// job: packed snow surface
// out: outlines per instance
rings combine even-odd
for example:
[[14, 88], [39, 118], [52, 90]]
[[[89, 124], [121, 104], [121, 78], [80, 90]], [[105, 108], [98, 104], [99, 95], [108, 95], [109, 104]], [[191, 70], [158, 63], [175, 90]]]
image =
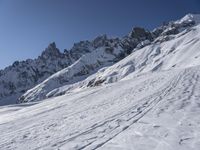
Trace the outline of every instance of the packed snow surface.
[[164, 150], [198, 150], [200, 147], [200, 119], [199, 115], [200, 111], [200, 77], [200, 67], [195, 67], [186, 69], [166, 71], [142, 74], [129, 79], [125, 79], [119, 82], [89, 89], [46, 100], [39, 103], [33, 103], [0, 107], [0, 149], [16, 150], [31, 149], [58, 149], [62, 150], [79, 149], [120, 149], [147, 150], [151, 149]]

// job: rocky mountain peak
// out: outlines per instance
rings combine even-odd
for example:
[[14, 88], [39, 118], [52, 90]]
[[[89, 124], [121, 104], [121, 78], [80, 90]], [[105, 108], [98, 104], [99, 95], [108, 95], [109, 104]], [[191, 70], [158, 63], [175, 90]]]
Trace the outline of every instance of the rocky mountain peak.
[[105, 35], [101, 35], [97, 37], [93, 40], [93, 45], [95, 48], [103, 46], [105, 46], [106, 42], [107, 41], [108, 41], [107, 35], [103, 34]]
[[144, 40], [148, 39], [148, 40], [152, 39], [151, 33], [143, 28], [139, 27], [134, 27], [130, 33], [129, 35], [132, 39], [133, 38], [140, 40]]
[[56, 49], [56, 44], [57, 43], [53, 42], [49, 44], [48, 47], [50, 49]]
[[59, 57], [61, 54], [60, 50], [57, 48], [55, 42], [51, 42], [53, 43], [50, 43], [48, 47], [43, 51], [41, 57], [46, 59], [50, 57]]

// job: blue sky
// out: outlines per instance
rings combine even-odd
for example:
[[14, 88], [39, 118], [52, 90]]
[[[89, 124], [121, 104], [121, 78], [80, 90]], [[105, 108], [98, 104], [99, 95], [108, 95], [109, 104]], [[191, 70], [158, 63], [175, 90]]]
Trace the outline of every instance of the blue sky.
[[81, 40], [92, 39], [97, 36], [105, 33], [111, 36], [122, 36], [126, 34], [135, 26], [141, 26], [151, 30], [159, 25], [164, 21], [175, 20], [183, 16], [188, 13], [200, 13], [200, 0], [0, 0], [0, 69], [11, 64], [16, 60], [23, 60], [29, 58], [35, 58], [47, 47], [49, 43], [55, 41], [58, 47], [61, 51], [65, 48], [69, 49], [73, 44], [73, 43]]

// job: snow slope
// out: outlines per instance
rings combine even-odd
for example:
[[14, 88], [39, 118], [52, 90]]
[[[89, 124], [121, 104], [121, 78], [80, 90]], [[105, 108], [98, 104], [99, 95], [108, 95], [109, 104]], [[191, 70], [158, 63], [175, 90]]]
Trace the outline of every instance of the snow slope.
[[62, 150], [71, 149], [119, 149], [150, 150], [148, 149], [167, 150], [198, 150], [200, 147], [200, 117], [199, 119], [200, 107], [199, 99], [200, 81], [199, 77], [200, 71], [200, 66], [186, 69], [166, 71], [142, 74], [134, 78], [107, 85], [92, 88], [75, 93], [69, 94], [37, 103], [32, 103], [8, 106], [1, 107], [0, 112], [0, 149], [16, 150], [29, 149], [64, 149]]
[[160, 96], [156, 107], [152, 107], [151, 111], [142, 118], [136, 122], [129, 128], [126, 131], [112, 139], [99, 149], [114, 150], [125, 150], [132, 149], [137, 150], [141, 149], [170, 150], [200, 150], [200, 119], [199, 115], [200, 111], [200, 103], [199, 98], [200, 94], [199, 92], [200, 88], [199, 77], [199, 66], [198, 68], [188, 69], [185, 70], [184, 73], [179, 76], [178, 80], [176, 80], [174, 85], [164, 93], [164, 97]]

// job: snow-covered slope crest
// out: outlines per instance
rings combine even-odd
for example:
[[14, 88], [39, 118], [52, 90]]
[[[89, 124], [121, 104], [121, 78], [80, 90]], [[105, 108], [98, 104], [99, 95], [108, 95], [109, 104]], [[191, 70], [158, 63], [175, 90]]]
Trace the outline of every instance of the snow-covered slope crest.
[[199, 24], [200, 22], [200, 14], [188, 14], [181, 19], [175, 22], [180, 24], [184, 22], [195, 21], [196, 24]]
[[[197, 23], [199, 14], [195, 16], [189, 14], [179, 20], [172, 22], [162, 27], [157, 28], [151, 33], [152, 37], [149, 37], [149, 39], [156, 35], [156, 33], [160, 32], [158, 36], [154, 38], [151, 42], [144, 46], [142, 46], [142, 43], [138, 44], [131, 54], [119, 62], [115, 64], [109, 63], [114, 58], [109, 56], [110, 54], [100, 52], [105, 50], [98, 50], [99, 54], [94, 51], [94, 53], [89, 54], [79, 60], [73, 65], [57, 73], [42, 83], [27, 92], [20, 98], [20, 102], [24, 102], [41, 100], [45, 98], [62, 95], [69, 92], [73, 90], [76, 91], [83, 88], [86, 88], [103, 84], [112, 83], [120, 80], [124, 78], [129, 75], [130, 76], [136, 75], [138, 73], [143, 73], [153, 71], [166, 70], [176, 68], [184, 68], [193, 66], [200, 65], [200, 55], [199, 51], [200, 43], [200, 25]], [[83, 77], [89, 77], [82, 81], [80, 81], [84, 78], [78, 79], [75, 74], [79, 71], [83, 72], [86, 71], [90, 72]], [[142, 29], [135, 28], [128, 36], [137, 36], [136, 31], [138, 33], [142, 32], [144, 33]], [[89, 70], [87, 66], [96, 66], [96, 64], [104, 64], [106, 65], [97, 65], [101, 67], [91, 67], [96, 68], [95, 71], [88, 71]], [[102, 57], [107, 57], [112, 58], [107, 60], [103, 63], [102, 59], [100, 60], [98, 59]], [[86, 63], [84, 59], [88, 59], [88, 58], [92, 60]], [[146, 32], [144, 37], [148, 37], [150, 35]], [[116, 50], [118, 52], [113, 55], [119, 55], [120, 51]], [[108, 66], [106, 68], [100, 69], [104, 66]], [[77, 69], [83, 67], [83, 69], [79, 70]], [[123, 49], [120, 44], [119, 47]], [[95, 72], [99, 69], [99, 70], [96, 74]], [[63, 84], [57, 83], [59, 82]], [[92, 75], [90, 74], [95, 73]]]

